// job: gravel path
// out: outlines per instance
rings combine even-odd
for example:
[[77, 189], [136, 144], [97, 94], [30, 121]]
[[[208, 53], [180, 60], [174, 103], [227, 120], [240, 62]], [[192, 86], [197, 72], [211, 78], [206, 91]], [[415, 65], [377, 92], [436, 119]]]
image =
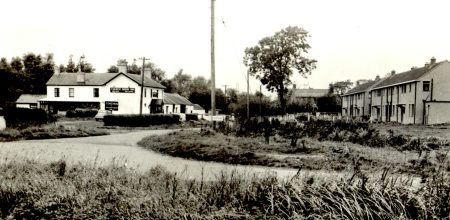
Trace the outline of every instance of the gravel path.
[[194, 178], [198, 179], [202, 177], [202, 168], [204, 179], [213, 179], [223, 171], [229, 172], [235, 169], [239, 172], [248, 175], [274, 173], [281, 177], [289, 177], [295, 174], [298, 170], [279, 168], [269, 168], [254, 166], [230, 165], [220, 163], [208, 162], [203, 162], [172, 157], [164, 155], [138, 147], [136, 143], [143, 138], [152, 135], [159, 135], [166, 134], [174, 130], [150, 130], [146, 131], [137, 131], [126, 133], [92, 137], [42, 140], [33, 140], [12, 142], [0, 143], [0, 163], [11, 160], [22, 160], [26, 159], [35, 160], [43, 162], [51, 162], [63, 159], [72, 164], [77, 163], [86, 163], [95, 166], [101, 166], [115, 164], [120, 166], [124, 165], [129, 168], [144, 171], [152, 167], [159, 165], [164, 167], [171, 172], [175, 172], [185, 178]]

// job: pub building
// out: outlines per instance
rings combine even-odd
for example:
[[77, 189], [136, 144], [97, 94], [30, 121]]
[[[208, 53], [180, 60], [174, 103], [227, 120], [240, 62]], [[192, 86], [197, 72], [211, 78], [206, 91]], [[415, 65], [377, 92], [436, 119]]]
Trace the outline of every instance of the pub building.
[[[109, 111], [113, 114], [138, 114], [142, 111], [143, 114], [157, 113], [162, 113], [163, 109], [164, 86], [152, 79], [148, 70], [144, 70], [144, 79], [142, 84], [142, 75], [132, 74], [126, 73], [126, 63], [124, 67], [119, 65], [119, 73], [85, 73], [81, 72], [75, 73], [60, 73], [56, 71], [46, 84], [47, 88], [47, 97], [40, 100], [40, 104], [53, 113], [62, 113], [70, 109], [83, 108], [89, 108]], [[142, 104], [141, 101], [141, 87], [143, 88], [142, 95]]]

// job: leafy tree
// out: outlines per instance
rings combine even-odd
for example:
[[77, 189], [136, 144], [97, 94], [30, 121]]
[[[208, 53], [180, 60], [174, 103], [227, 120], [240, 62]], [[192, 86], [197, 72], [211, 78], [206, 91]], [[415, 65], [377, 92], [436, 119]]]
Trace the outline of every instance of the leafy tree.
[[344, 81], [339, 81], [332, 83], [329, 84], [329, 93], [340, 95], [342, 95], [346, 93], [353, 85], [353, 82], [349, 81], [351, 80], [348, 80]]
[[192, 76], [188, 74], [185, 74], [183, 73], [183, 69], [180, 69], [176, 75], [172, 78], [172, 82], [174, 83], [174, 92], [175, 92], [185, 97], [189, 97], [191, 93]]
[[286, 100], [287, 86], [292, 83], [290, 79], [295, 69], [301, 76], [306, 77], [316, 66], [316, 60], [305, 57], [304, 54], [308, 53], [310, 46], [305, 39], [309, 37], [308, 32], [302, 28], [290, 26], [276, 33], [272, 36], [261, 39], [258, 45], [245, 49], [244, 64], [249, 67], [248, 71], [252, 76], [256, 76], [267, 89], [272, 92], [276, 90], [283, 114], [286, 112]]
[[77, 72], [76, 65], [73, 60], [73, 55], [70, 55], [69, 58], [68, 63], [64, 69], [65, 69], [65, 72], [69, 73], [73, 73]]
[[107, 72], [110, 73], [118, 73], [119, 71], [118, 67], [114, 65], [112, 65], [108, 68]]
[[66, 72], [66, 69], [64, 65], [62, 64], [60, 64], [59, 67], [59, 71], [62, 72]]
[[151, 72], [151, 78], [155, 80], [156, 81], [160, 82], [164, 80], [165, 78], [165, 71], [157, 67], [157, 65], [151, 62], [147, 62], [146, 64], [145, 62], [145, 68], [149, 68]]

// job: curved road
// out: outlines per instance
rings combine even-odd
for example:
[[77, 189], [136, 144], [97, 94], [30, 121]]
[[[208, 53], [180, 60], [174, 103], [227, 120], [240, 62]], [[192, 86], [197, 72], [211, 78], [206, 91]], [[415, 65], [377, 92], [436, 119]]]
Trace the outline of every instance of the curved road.
[[40, 140], [32, 140], [0, 143], [0, 162], [28, 159], [45, 162], [57, 161], [63, 159], [72, 164], [81, 162], [97, 166], [111, 165], [112, 163], [120, 166], [124, 165], [129, 168], [141, 171], [145, 171], [152, 167], [159, 165], [166, 168], [168, 171], [175, 172], [183, 178], [201, 178], [203, 167], [204, 179], [213, 179], [223, 171], [229, 172], [235, 169], [242, 174], [248, 175], [274, 173], [281, 177], [289, 177], [294, 175], [298, 171], [293, 169], [275, 168], [270, 168], [255, 166], [230, 165], [226, 164], [210, 162], [203, 162], [162, 155], [158, 153], [138, 147], [136, 143], [146, 136], [166, 134], [174, 130], [149, 130], [147, 131], [137, 131], [126, 133], [92, 137]]

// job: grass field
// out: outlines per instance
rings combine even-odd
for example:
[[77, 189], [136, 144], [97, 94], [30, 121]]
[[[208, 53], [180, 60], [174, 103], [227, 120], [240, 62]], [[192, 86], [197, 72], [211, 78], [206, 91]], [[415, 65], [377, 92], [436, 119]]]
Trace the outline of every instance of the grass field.
[[46, 164], [38, 163], [34, 161], [11, 161], [0, 166], [0, 217], [11, 219], [51, 219], [55, 218], [68, 219], [233, 219], [315, 219], [319, 218], [334, 219], [442, 219], [448, 216], [448, 185], [444, 185], [443, 172], [438, 172], [424, 182], [422, 187], [411, 189], [409, 179], [395, 178], [388, 174], [378, 180], [367, 180], [362, 176], [357, 175], [348, 179], [332, 180], [321, 179], [313, 175], [282, 180], [270, 175], [261, 177], [244, 175], [233, 171], [218, 173], [214, 181], [192, 180], [182, 178], [175, 173], [170, 173], [159, 167], [153, 168], [144, 173], [134, 171], [115, 164], [100, 168], [87, 164], [68, 165], [63, 161]]

